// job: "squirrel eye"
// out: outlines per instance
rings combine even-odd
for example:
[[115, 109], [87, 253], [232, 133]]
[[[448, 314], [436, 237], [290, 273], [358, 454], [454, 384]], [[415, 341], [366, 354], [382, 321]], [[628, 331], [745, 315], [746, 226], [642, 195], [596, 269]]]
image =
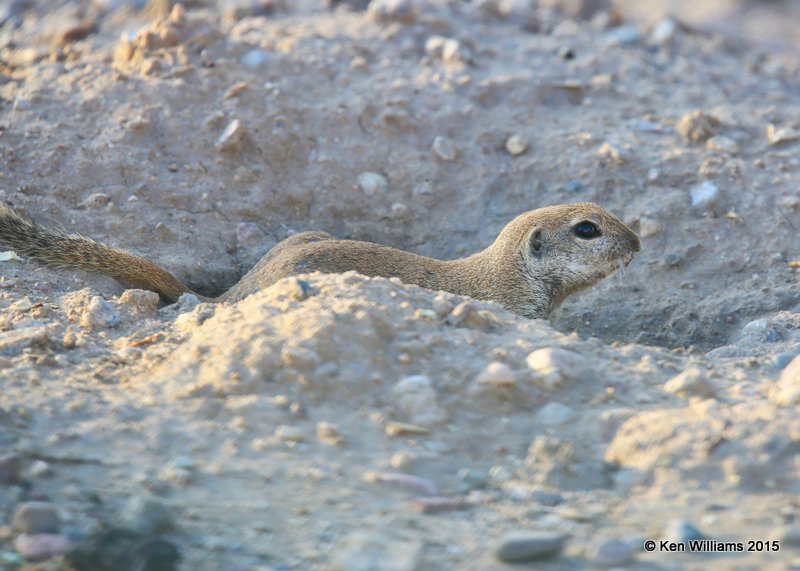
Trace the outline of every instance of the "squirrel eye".
[[573, 226], [573, 232], [578, 238], [589, 240], [598, 237], [602, 235], [598, 227], [593, 223], [589, 221], [583, 221]]

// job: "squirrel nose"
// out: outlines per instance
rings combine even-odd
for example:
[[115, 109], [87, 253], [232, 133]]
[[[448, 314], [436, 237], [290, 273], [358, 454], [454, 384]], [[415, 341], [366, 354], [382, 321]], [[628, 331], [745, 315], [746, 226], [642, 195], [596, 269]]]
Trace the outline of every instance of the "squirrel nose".
[[631, 249], [635, 252], [639, 252], [641, 249], [641, 242], [639, 236], [632, 232], [629, 241], [629, 245]]

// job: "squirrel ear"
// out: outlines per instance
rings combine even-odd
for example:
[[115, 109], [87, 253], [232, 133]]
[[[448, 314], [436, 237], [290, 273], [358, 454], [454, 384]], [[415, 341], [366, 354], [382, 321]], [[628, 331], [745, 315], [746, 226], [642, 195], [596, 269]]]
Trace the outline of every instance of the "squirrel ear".
[[529, 240], [529, 244], [531, 253], [536, 257], [541, 257], [541, 247], [542, 249], [541, 234], [542, 234], [541, 230], [537, 228], [532, 233]]

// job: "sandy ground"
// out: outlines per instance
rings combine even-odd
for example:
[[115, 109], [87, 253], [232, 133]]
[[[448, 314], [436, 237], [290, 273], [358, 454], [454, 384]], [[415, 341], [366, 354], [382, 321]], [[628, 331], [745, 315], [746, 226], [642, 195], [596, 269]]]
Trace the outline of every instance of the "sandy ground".
[[[203, 304], [188, 296], [172, 307], [99, 276], [49, 269], [10, 257], [0, 265], [0, 569], [296, 571], [313, 570], [675, 569], [775, 570], [799, 567], [800, 360], [798, 269], [800, 98], [796, 47], [800, 16], [791, 2], [626, 2], [511, 1], [445, 2], [298, 2], [151, 4], [107, 0], [92, 3], [16, 1], [0, 4], [0, 200], [42, 222], [54, 223], [156, 260], [205, 295], [224, 292], [274, 244], [295, 232], [314, 229], [448, 259], [482, 249], [515, 215], [542, 205], [591, 200], [616, 213], [642, 236], [643, 251], [626, 271], [567, 301], [552, 322], [523, 320], [494, 305], [355, 274], [290, 278], [235, 305]], [[511, 154], [505, 144], [513, 134], [525, 143], [524, 153]], [[692, 553], [688, 539], [711, 541]], [[718, 544], [742, 551], [712, 553]]]

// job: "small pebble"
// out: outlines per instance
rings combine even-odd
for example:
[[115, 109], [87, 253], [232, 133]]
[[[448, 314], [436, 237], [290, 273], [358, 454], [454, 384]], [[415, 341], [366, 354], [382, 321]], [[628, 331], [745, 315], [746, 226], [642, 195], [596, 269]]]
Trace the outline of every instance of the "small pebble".
[[499, 324], [498, 318], [491, 311], [478, 309], [474, 303], [469, 301], [464, 301], [455, 307], [447, 318], [445, 322], [449, 325], [460, 327], [472, 328], [487, 332], [494, 330]]
[[525, 531], [508, 533], [500, 540], [494, 551], [495, 555], [499, 560], [510, 563], [533, 561], [553, 557], [557, 555], [562, 551], [567, 540], [567, 536], [563, 534], [548, 532]]
[[618, 145], [606, 142], [599, 148], [598, 152], [599, 156], [606, 158], [618, 163], [622, 163], [630, 161], [632, 157], [631, 152], [627, 149]]
[[368, 196], [383, 194], [389, 189], [389, 181], [382, 174], [371, 172], [365, 172], [358, 175], [357, 180], [357, 186], [362, 192]]
[[715, 135], [715, 131], [719, 127], [720, 123], [718, 119], [699, 110], [696, 110], [683, 116], [680, 120], [677, 126], [678, 133], [686, 140], [692, 142], [704, 142]]
[[710, 138], [706, 141], [706, 146], [708, 149], [733, 155], [735, 155], [739, 153], [741, 149], [738, 143], [737, 143], [732, 139], [721, 135], [717, 135]]
[[47, 462], [42, 460], [35, 460], [28, 469], [28, 473], [31, 478], [45, 478], [53, 475], [54, 471], [53, 467]]
[[669, 393], [678, 395], [686, 398], [695, 396], [697, 397], [710, 398], [715, 396], [716, 392], [716, 388], [710, 381], [706, 372], [696, 367], [690, 367], [678, 375], [672, 378], [665, 383], [663, 387], [664, 391]]
[[409, 474], [393, 473], [367, 472], [364, 477], [365, 481], [376, 483], [386, 483], [400, 487], [412, 492], [429, 496], [437, 496], [438, 492], [437, 488], [430, 480]]
[[57, 506], [48, 502], [33, 501], [24, 503], [18, 507], [13, 516], [12, 523], [14, 528], [24, 533], [31, 534], [52, 533], [56, 533], [60, 530], [61, 519], [59, 515]]
[[488, 474], [489, 480], [496, 484], [503, 484], [511, 480], [513, 476], [511, 472], [505, 466], [501, 465], [495, 465], [490, 468]]
[[647, 133], [659, 133], [663, 131], [662, 124], [647, 120], [636, 120], [631, 123], [631, 128], [636, 131]]
[[156, 292], [138, 289], [130, 289], [124, 291], [117, 302], [117, 306], [122, 306], [135, 313], [140, 314], [148, 314], [157, 312], [160, 301], [160, 297]]
[[415, 19], [415, 12], [412, 0], [372, 0], [367, 7], [367, 15], [376, 20], [383, 21], [391, 21], [409, 24], [413, 23]]
[[757, 342], [776, 343], [784, 340], [784, 336], [780, 327], [767, 318], [760, 318], [749, 322], [742, 328], [741, 337], [749, 337]]
[[573, 180], [568, 182], [563, 185], [563, 189], [568, 192], [578, 192], [582, 190], [583, 186], [582, 182], [578, 180]]
[[691, 540], [696, 540], [707, 539], [707, 537], [694, 526], [687, 521], [675, 518], [670, 520], [664, 530], [662, 535], [662, 539], [679, 543], [685, 543]]
[[606, 37], [610, 45], [632, 45], [641, 41], [642, 37], [636, 26], [630, 24], [626, 24], [615, 28], [608, 32]]
[[33, 305], [29, 298], [25, 297], [11, 304], [9, 307], [10, 310], [20, 312], [24, 312], [30, 310], [33, 306]]
[[594, 566], [604, 568], [610, 568], [623, 567], [627, 565], [632, 561], [635, 554], [635, 550], [632, 544], [624, 541], [611, 539], [594, 542], [587, 547], [585, 556]]
[[88, 208], [97, 209], [102, 208], [108, 205], [111, 201], [111, 197], [107, 194], [98, 192], [91, 194], [83, 200], [82, 204]]
[[434, 514], [454, 511], [463, 509], [465, 505], [463, 501], [458, 499], [446, 497], [429, 497], [415, 500], [414, 505], [418, 512], [428, 514]]
[[275, 431], [275, 435], [282, 440], [293, 442], [302, 442], [305, 438], [305, 432], [300, 428], [295, 426], [285, 425], [279, 425]]
[[459, 64], [464, 62], [468, 59], [465, 47], [457, 40], [450, 38], [444, 44], [442, 50], [442, 61], [447, 64]]
[[[12, 251], [0, 251], [0, 262], [17, 261], [22, 261], [22, 258], [19, 257], [16, 252]], [[2, 287], [14, 287], [7, 285], [7, 281]]]
[[402, 218], [408, 214], [409, 210], [408, 206], [404, 204], [400, 203], [393, 203], [390, 208], [391, 216], [396, 219]]
[[421, 435], [430, 434], [430, 430], [425, 427], [413, 424], [393, 421], [386, 422], [385, 431], [386, 434], [391, 437], [405, 435]]
[[558, 402], [549, 402], [540, 408], [535, 417], [538, 422], [548, 426], [555, 426], [564, 424], [574, 419], [577, 415], [573, 408]]
[[791, 127], [777, 127], [772, 124], [767, 125], [766, 133], [767, 139], [769, 144], [774, 146], [795, 141], [800, 139], [800, 131]]
[[80, 325], [92, 329], [97, 329], [112, 328], [118, 326], [121, 322], [121, 317], [115, 308], [108, 302], [99, 296], [93, 296], [84, 309], [80, 321]]
[[588, 19], [602, 12], [611, 10], [611, 3], [607, 0], [539, 0], [538, 4], [540, 8], [557, 9], [572, 20]]
[[430, 379], [423, 375], [411, 375], [403, 378], [392, 387], [392, 393], [395, 405], [398, 410], [409, 418], [412, 423], [425, 426], [442, 422], [447, 417], [437, 402], [437, 394]]
[[551, 389], [568, 380], [580, 380], [588, 375], [589, 369], [586, 360], [580, 355], [574, 352], [560, 348], [543, 348], [529, 354], [526, 360], [529, 367], [536, 375], [536, 382], [545, 388]]
[[159, 472], [160, 479], [180, 487], [184, 487], [192, 482], [194, 475], [194, 463], [189, 458], [179, 457], [164, 466]]
[[263, 49], [257, 48], [248, 51], [243, 54], [240, 59], [240, 63], [245, 67], [251, 69], [256, 69], [268, 61], [269, 55], [267, 51]]
[[475, 383], [479, 385], [488, 385], [496, 387], [512, 387], [516, 385], [517, 381], [516, 376], [509, 366], [503, 363], [497, 362], [492, 362], [482, 371], [476, 376]]
[[436, 157], [443, 161], [452, 161], [456, 159], [458, 154], [458, 151], [453, 141], [448, 138], [441, 136], [436, 136], [432, 145], [432, 150]]
[[407, 472], [411, 471], [415, 463], [418, 459], [418, 455], [408, 452], [397, 452], [390, 458], [390, 464], [393, 468]]
[[705, 181], [690, 188], [691, 204], [692, 206], [698, 208], [707, 208], [713, 205], [719, 196], [719, 188], [711, 181]]
[[316, 434], [318, 439], [323, 443], [330, 445], [337, 445], [342, 443], [343, 439], [338, 427], [334, 424], [326, 422], [318, 422], [316, 426]]
[[432, 59], [442, 59], [442, 51], [444, 48], [444, 43], [448, 40], [443, 36], [432, 36], [425, 41], [425, 53], [429, 55]]
[[245, 133], [244, 127], [239, 119], [235, 119], [229, 123], [215, 143], [216, 150], [220, 153], [231, 153], [238, 152], [242, 149]]
[[668, 45], [674, 38], [679, 27], [677, 22], [672, 18], [667, 17], [659, 21], [653, 28], [650, 35], [651, 42], [658, 45]]
[[288, 345], [281, 350], [281, 360], [288, 366], [297, 370], [307, 370], [315, 368], [320, 362], [320, 358], [314, 350], [300, 346]]
[[65, 536], [51, 533], [43, 533], [29, 534], [25, 533], [18, 536], [14, 541], [14, 548], [22, 556], [31, 561], [39, 561], [48, 559], [65, 553], [70, 547], [71, 543]]
[[524, 139], [518, 135], [511, 135], [506, 139], [505, 146], [507, 152], [513, 156], [518, 156], [522, 154], [526, 151], [528, 147], [528, 143]]

